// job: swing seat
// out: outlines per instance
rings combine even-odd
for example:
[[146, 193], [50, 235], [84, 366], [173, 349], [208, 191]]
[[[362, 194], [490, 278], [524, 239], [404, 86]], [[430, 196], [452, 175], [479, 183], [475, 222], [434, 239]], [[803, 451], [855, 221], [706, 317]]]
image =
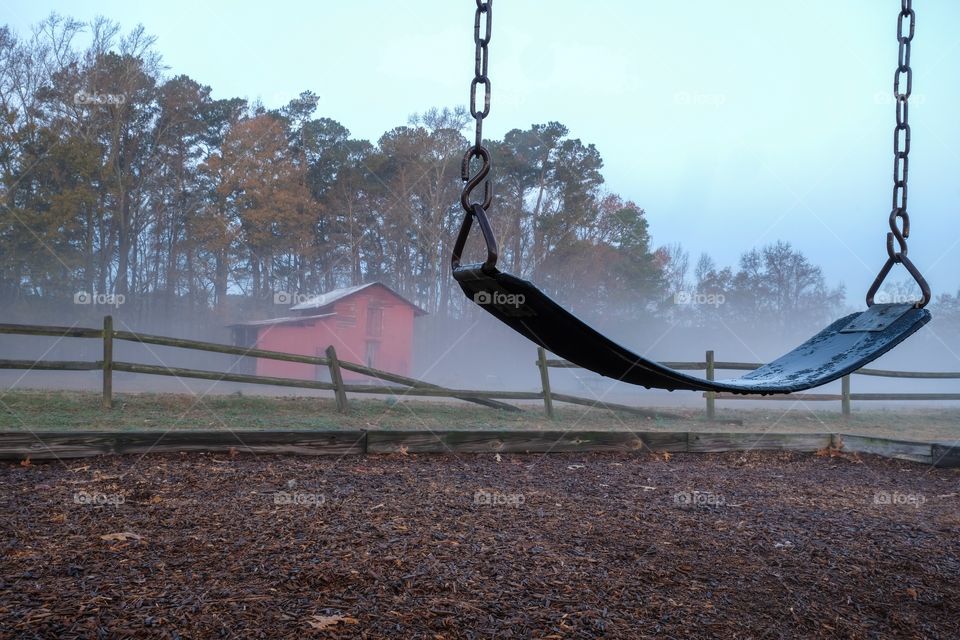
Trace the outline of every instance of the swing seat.
[[766, 395], [797, 392], [826, 384], [853, 372], [881, 356], [911, 335], [930, 320], [930, 312], [911, 304], [874, 304], [865, 311], [848, 315], [836, 321], [789, 353], [738, 378], [710, 381], [676, 371], [632, 352], [601, 334], [560, 306], [531, 283], [487, 265], [474, 264], [454, 267], [453, 274], [465, 294], [482, 308], [516, 331], [556, 355], [584, 368], [616, 380], [649, 388], [725, 392]]

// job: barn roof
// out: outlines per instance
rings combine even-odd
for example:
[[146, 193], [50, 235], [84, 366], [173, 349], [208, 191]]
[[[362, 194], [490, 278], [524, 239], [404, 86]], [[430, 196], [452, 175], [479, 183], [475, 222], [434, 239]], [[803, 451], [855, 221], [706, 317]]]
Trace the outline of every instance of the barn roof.
[[302, 323], [314, 320], [329, 318], [335, 316], [335, 313], [326, 313], [324, 314], [301, 316], [282, 317], [259, 320], [234, 323], [229, 325], [231, 327], [254, 327], [275, 325], [284, 324], [293, 324]]
[[303, 302], [291, 307], [291, 311], [319, 310], [327, 307], [339, 301], [350, 297], [360, 292], [373, 287], [379, 287], [384, 289], [414, 309], [415, 315], [426, 315], [427, 312], [420, 307], [391, 288], [380, 282], [373, 282], [362, 285], [335, 289], [325, 293], [313, 297]]

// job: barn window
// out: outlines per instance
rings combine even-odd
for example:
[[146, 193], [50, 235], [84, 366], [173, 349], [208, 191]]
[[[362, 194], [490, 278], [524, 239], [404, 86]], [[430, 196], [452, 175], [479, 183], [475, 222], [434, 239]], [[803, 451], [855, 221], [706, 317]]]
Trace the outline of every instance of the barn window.
[[373, 337], [382, 337], [383, 321], [383, 309], [379, 307], [369, 307], [367, 311], [367, 335]]
[[353, 303], [345, 303], [336, 306], [337, 319], [337, 325], [341, 327], [352, 327], [356, 325], [356, 305]]

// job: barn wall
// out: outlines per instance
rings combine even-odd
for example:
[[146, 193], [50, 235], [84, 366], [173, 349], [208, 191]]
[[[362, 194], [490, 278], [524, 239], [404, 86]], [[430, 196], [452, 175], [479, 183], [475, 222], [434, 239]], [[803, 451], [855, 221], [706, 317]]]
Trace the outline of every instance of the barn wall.
[[[322, 344], [325, 330], [320, 320], [313, 325], [302, 326], [288, 325], [278, 325], [262, 327], [259, 332], [257, 347], [261, 349], [306, 355], [319, 355], [315, 349], [317, 344]], [[317, 366], [305, 364], [263, 359], [257, 359], [256, 375], [317, 380]]]
[[[372, 367], [404, 375], [409, 375], [412, 363], [414, 310], [410, 305], [387, 290], [379, 287], [373, 287], [334, 304], [335, 317], [315, 321], [312, 326], [278, 325], [260, 328], [258, 348], [308, 355], [323, 355], [327, 346], [333, 344], [341, 359], [367, 365], [368, 343], [376, 343]], [[328, 373], [324, 367], [319, 371], [312, 365], [259, 359], [257, 365], [257, 375], [311, 379], [328, 379]], [[382, 308], [382, 330], [380, 337], [368, 334], [370, 307]], [[365, 380], [363, 376], [344, 370], [344, 379], [348, 381]]]

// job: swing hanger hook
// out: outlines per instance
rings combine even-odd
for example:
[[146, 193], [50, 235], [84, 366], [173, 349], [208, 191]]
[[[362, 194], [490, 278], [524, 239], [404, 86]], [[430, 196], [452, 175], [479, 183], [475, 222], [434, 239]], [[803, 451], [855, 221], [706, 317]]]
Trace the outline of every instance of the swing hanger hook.
[[[490, 154], [486, 148], [478, 145], [470, 148], [463, 157], [461, 165], [461, 177], [465, 184], [461, 194], [460, 202], [465, 211], [469, 214], [473, 213], [473, 204], [480, 204], [485, 211], [489, 209], [492, 203], [492, 190], [490, 181], [486, 179], [491, 170]], [[482, 182], [484, 186], [484, 199], [482, 203], [469, 201], [471, 194]], [[482, 164], [477, 173], [471, 179], [470, 174], [471, 161], [475, 158], [481, 158]]]

